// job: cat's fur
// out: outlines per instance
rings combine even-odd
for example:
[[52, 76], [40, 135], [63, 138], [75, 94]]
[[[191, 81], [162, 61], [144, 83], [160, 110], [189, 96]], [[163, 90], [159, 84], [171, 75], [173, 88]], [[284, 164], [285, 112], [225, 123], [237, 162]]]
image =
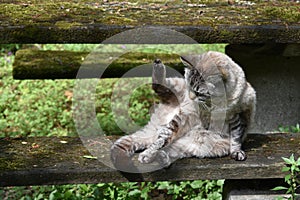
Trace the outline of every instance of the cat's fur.
[[[256, 102], [256, 95], [254, 90], [246, 80], [243, 70], [225, 54], [211, 51], [200, 55], [184, 56], [180, 58], [187, 67], [185, 70], [185, 79], [179, 78], [166, 78], [165, 66], [159, 60], [155, 60], [153, 69], [152, 82], [152, 87], [159, 97], [161, 101], [155, 109], [148, 124], [140, 130], [130, 135], [124, 136], [117, 140], [113, 145], [111, 149], [111, 154], [112, 160], [116, 167], [121, 170], [126, 168], [122, 163], [124, 157], [130, 158], [135, 152], [144, 151], [139, 154], [138, 160], [142, 163], [149, 163], [155, 161], [159, 162], [163, 166], [168, 166], [176, 159], [195, 156], [200, 158], [209, 157], [219, 157], [229, 155], [236, 160], [246, 160], [246, 153], [241, 149], [242, 142], [246, 135], [247, 130], [253, 120]], [[223, 113], [224, 119], [223, 123], [218, 121], [213, 122], [212, 116], [214, 112]], [[218, 108], [215, 104], [223, 104], [217, 100], [226, 98], [224, 107]], [[221, 123], [218, 128], [214, 123]]]

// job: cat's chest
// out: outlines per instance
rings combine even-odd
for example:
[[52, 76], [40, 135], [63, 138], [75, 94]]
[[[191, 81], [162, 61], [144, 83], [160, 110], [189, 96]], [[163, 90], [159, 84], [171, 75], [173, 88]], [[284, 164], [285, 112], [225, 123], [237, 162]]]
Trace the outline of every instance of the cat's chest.
[[207, 129], [209, 128], [211, 119], [211, 113], [209, 112], [202, 112], [204, 111], [200, 112], [200, 118], [202, 122], [204, 128]]
[[174, 116], [179, 114], [180, 108], [178, 107], [176, 107], [164, 105], [165, 106], [158, 107], [156, 112], [157, 114], [157, 119], [159, 120], [159, 124], [163, 125], [169, 123], [174, 117]]

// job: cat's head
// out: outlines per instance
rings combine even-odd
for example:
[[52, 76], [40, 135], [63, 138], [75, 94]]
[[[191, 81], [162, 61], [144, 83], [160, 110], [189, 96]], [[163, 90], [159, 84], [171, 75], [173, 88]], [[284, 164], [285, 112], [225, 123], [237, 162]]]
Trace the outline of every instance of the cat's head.
[[193, 100], [202, 105], [206, 108], [211, 107], [212, 102], [212, 98], [224, 97], [225, 93], [224, 87], [224, 83], [227, 78], [227, 74], [225, 70], [217, 65], [212, 58], [206, 54], [199, 55], [193, 55], [181, 56], [182, 63], [186, 66], [185, 71], [185, 79], [187, 84], [189, 88], [189, 97]]

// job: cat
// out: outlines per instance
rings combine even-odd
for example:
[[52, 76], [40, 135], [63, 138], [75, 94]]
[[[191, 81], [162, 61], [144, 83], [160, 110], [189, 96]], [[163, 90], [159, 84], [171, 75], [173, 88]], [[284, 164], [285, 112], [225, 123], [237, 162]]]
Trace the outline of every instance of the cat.
[[[163, 167], [169, 166], [173, 162], [178, 159], [188, 157], [196, 157], [200, 158], [209, 157], [221, 157], [229, 155], [234, 159], [238, 161], [242, 161], [246, 159], [246, 155], [242, 148], [242, 143], [251, 124], [255, 113], [256, 99], [256, 95], [255, 91], [250, 84], [246, 81], [244, 71], [231, 58], [224, 54], [218, 52], [211, 51], [198, 55], [193, 55], [181, 56], [181, 60], [185, 66], [185, 78], [166, 78], [166, 70], [164, 64], [158, 59], [154, 60], [152, 76], [152, 88], [160, 99], [160, 103], [156, 107], [147, 125], [140, 130], [130, 135], [123, 136], [114, 143], [111, 148], [111, 158], [116, 168], [122, 171], [130, 168], [134, 168], [133, 164], [129, 162], [127, 158], [131, 158], [136, 152], [141, 152], [138, 157], [139, 162], [144, 163], [150, 163], [156, 161]], [[213, 116], [218, 116], [218, 112], [224, 118], [223, 121], [212, 120]], [[215, 104], [222, 105], [223, 101], [224, 107]]]

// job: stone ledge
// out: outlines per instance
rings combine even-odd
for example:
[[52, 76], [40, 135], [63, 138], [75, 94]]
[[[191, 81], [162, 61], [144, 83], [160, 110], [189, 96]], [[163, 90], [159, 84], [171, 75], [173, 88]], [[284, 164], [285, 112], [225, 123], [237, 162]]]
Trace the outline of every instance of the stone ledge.
[[[136, 52], [120, 55], [120, 53], [106, 52], [92, 52], [90, 55], [89, 52], [56, 51], [44, 51], [28, 49], [25, 49], [17, 51], [13, 67], [13, 75], [14, 79], [75, 79], [80, 68], [82, 74], [86, 73], [79, 78], [100, 78], [98, 74], [103, 71], [101, 78], [112, 78], [122, 77], [125, 73], [134, 68], [148, 63], [149, 67], [144, 69], [143, 73], [135, 73], [133, 77], [150, 77], [152, 73], [152, 64], [155, 59], [159, 58], [164, 61], [165, 65], [169, 66], [182, 73], [184, 72], [184, 67], [180, 60], [180, 55], [164, 53], [150, 53]], [[118, 56], [115, 61], [111, 60], [111, 56]]]
[[56, 0], [49, 1], [43, 0], [38, 3], [28, 3], [28, 1], [21, 0], [14, 3], [4, 3], [0, 4], [1, 15], [0, 26], [0, 43], [99, 43], [116, 34], [129, 29], [146, 26], [155, 26], [161, 28], [169, 28], [180, 32], [189, 36], [200, 43], [265, 43], [269, 42], [284, 43], [298, 43], [300, 39], [300, 24], [299, 3], [294, 2], [276, 1], [261, 1], [250, 4], [245, 1], [217, 1], [205, 1], [205, 4], [193, 3], [182, 3], [182, 1], [174, 1], [166, 3], [162, 1], [119, 2], [117, 1], [98, 4], [85, 0], [78, 3], [67, 1], [62, 1], [56, 2]]
[[[119, 182], [129, 181], [116, 170], [106, 166], [96, 159], [89, 159], [84, 155], [90, 155], [86, 147], [82, 145], [82, 141], [76, 137], [66, 137], [62, 138], [50, 137], [32, 137], [23, 139], [1, 138], [0, 143], [0, 186], [23, 185], [71, 184], [80, 183]], [[168, 168], [149, 173], [142, 174], [144, 181], [162, 181], [167, 180], [171, 181], [209, 179], [264, 179], [283, 178], [285, 174], [280, 169], [285, 165], [281, 157], [289, 157], [293, 152], [296, 157], [300, 155], [299, 144], [300, 146], [300, 134], [286, 134], [250, 134], [244, 145], [244, 148], [248, 155], [247, 161], [239, 162], [233, 160], [228, 157], [212, 159], [198, 159], [194, 158], [178, 160]], [[97, 136], [84, 141], [92, 141], [86, 144], [98, 151], [102, 151], [100, 146], [95, 145], [95, 142], [101, 142]], [[132, 180], [139, 180], [137, 175], [133, 175]], [[110, 155], [102, 155], [107, 158]]]

